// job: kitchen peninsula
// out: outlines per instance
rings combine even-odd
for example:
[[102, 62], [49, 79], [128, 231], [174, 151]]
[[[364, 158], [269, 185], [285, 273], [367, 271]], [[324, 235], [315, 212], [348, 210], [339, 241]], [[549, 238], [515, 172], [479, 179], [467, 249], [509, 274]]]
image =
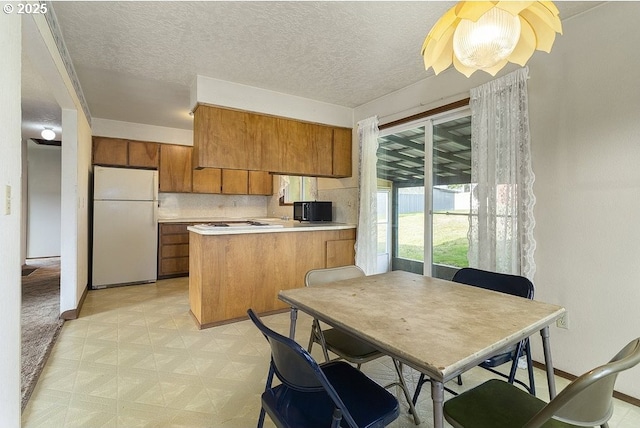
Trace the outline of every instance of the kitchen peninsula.
[[257, 313], [265, 314], [286, 310], [287, 306], [277, 298], [279, 290], [303, 287], [306, 272], [312, 269], [354, 264], [355, 225], [335, 223], [321, 223], [309, 224], [271, 219], [253, 219], [249, 221], [231, 222], [225, 226], [221, 224], [195, 225], [189, 227], [189, 293], [190, 309], [199, 327], [204, 328], [244, 319], [248, 308], [253, 308]]

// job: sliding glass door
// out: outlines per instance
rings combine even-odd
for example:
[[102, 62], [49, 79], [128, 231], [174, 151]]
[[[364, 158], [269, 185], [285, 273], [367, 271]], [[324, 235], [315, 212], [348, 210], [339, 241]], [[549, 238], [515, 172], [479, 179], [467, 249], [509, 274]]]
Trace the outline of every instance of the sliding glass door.
[[391, 270], [402, 270], [449, 279], [457, 269], [467, 265], [468, 242], [466, 238], [469, 224], [470, 158], [470, 113], [465, 110], [385, 130], [380, 132], [377, 167], [379, 187], [384, 187], [390, 196], [390, 229], [391, 251], [388, 257]]

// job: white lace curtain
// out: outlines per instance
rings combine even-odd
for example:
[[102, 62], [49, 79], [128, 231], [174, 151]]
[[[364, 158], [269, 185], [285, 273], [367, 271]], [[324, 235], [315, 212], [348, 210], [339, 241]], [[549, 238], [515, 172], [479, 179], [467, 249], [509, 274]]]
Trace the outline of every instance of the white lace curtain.
[[378, 118], [374, 116], [358, 122], [359, 149], [359, 209], [357, 233], [355, 252], [355, 263], [368, 275], [375, 274], [377, 263], [377, 179], [376, 168], [379, 130], [378, 125]]
[[471, 182], [476, 184], [471, 193], [471, 209], [469, 239], [469, 260], [470, 266], [493, 271], [522, 275], [532, 279], [535, 272], [534, 252], [536, 244], [533, 235], [535, 223], [533, 215], [535, 200], [533, 193], [534, 176], [531, 165], [527, 86], [528, 68], [524, 68], [471, 90], [472, 134], [472, 175]]

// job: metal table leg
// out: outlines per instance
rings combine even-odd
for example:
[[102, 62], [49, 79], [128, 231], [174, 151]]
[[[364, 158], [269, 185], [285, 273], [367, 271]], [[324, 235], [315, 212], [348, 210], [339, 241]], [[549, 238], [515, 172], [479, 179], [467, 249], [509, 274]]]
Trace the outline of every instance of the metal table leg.
[[295, 340], [295, 332], [297, 317], [298, 309], [293, 307], [291, 307], [290, 314], [290, 325], [289, 338]]
[[434, 428], [443, 428], [444, 426], [443, 406], [444, 402], [444, 387], [442, 382], [436, 381], [432, 379], [431, 382], [431, 392], [433, 403], [433, 408]]
[[554, 373], [550, 347], [549, 334], [549, 326], [545, 326], [540, 332], [542, 339], [545, 363], [546, 369], [550, 400], [554, 399], [556, 395], [556, 389]]

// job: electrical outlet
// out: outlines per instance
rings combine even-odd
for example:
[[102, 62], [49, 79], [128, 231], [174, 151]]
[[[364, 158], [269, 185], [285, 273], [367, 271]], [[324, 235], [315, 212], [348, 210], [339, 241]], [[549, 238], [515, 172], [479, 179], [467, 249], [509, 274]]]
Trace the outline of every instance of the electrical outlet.
[[568, 313], [566, 311], [561, 317], [556, 320], [556, 326], [559, 328], [565, 329], [569, 329]]

